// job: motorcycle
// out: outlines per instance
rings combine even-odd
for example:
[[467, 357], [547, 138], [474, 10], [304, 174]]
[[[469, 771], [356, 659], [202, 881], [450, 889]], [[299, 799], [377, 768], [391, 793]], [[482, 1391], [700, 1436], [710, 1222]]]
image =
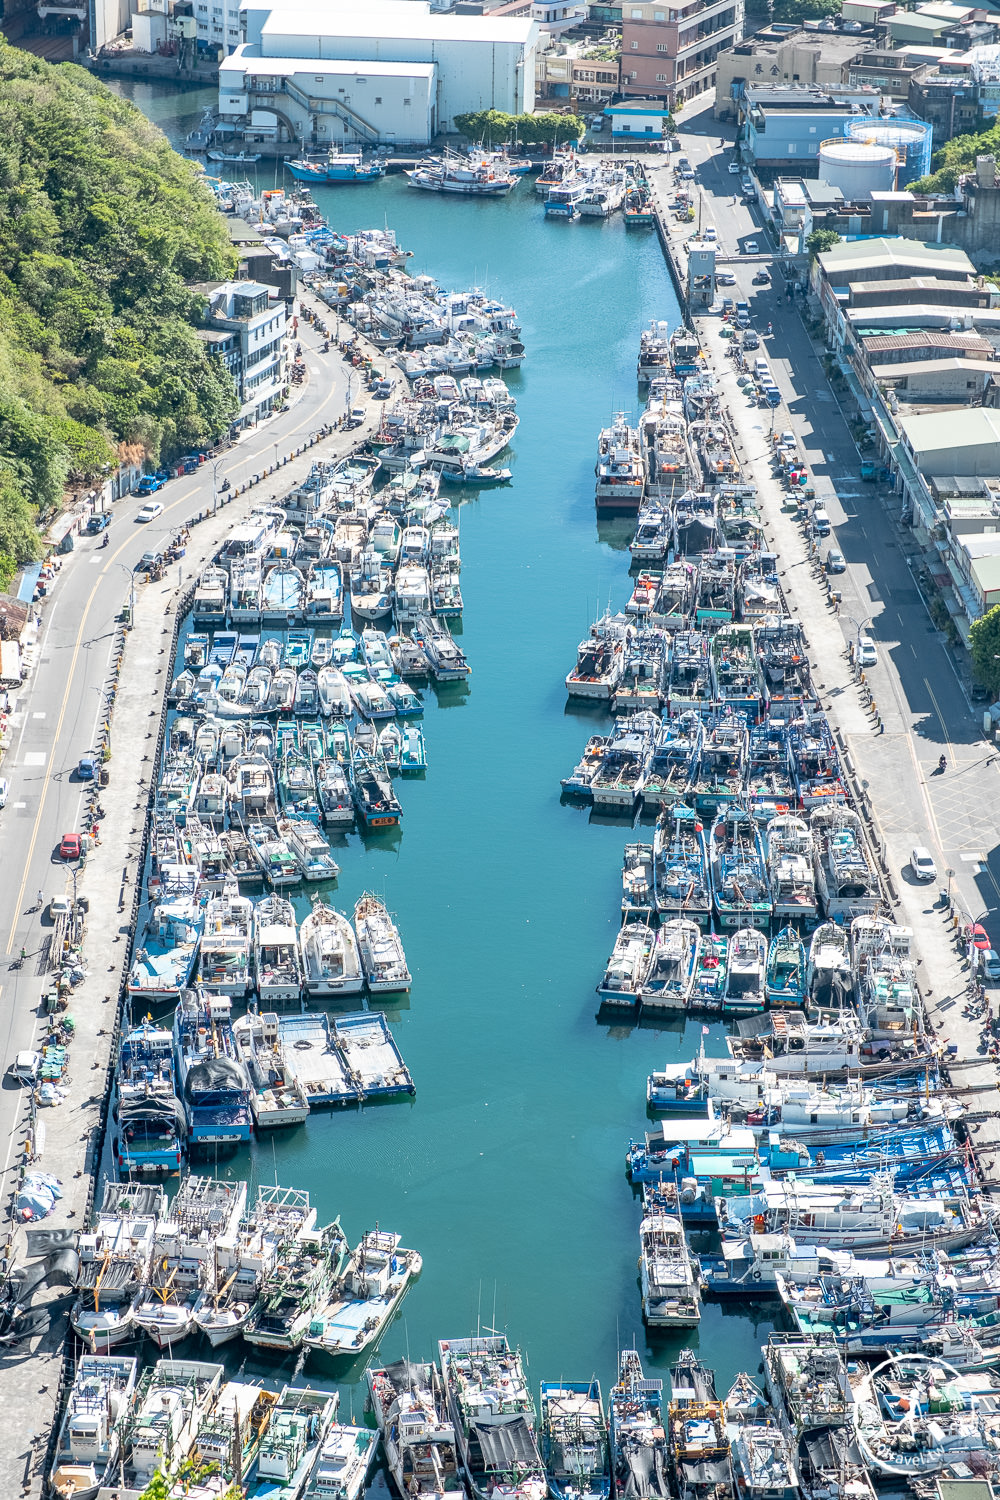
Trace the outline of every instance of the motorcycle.
[[110, 538], [109, 531], [110, 530], [106, 529], [104, 535], [101, 546], [103, 550], [103, 548], [107, 548], [109, 546]]

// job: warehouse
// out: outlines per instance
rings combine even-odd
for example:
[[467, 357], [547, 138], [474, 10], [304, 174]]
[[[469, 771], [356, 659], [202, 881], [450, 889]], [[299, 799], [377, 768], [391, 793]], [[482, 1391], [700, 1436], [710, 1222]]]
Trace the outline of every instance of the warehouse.
[[244, 0], [241, 15], [246, 41], [220, 65], [219, 110], [224, 120], [308, 144], [426, 146], [437, 132], [453, 130], [455, 115], [491, 107], [513, 114], [533, 110], [537, 25], [530, 19], [432, 13], [425, 0], [371, 0], [362, 13], [344, 0], [286, 0], [280, 5]]

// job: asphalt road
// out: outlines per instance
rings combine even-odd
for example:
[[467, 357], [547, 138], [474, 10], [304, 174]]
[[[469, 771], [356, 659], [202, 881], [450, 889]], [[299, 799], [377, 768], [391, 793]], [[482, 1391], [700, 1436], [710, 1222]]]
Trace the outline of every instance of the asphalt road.
[[[899, 525], [900, 497], [860, 480], [860, 455], [801, 317], [802, 297], [789, 304], [775, 256], [772, 287], [753, 287], [751, 278], [760, 260], [741, 261], [741, 251], [750, 239], [773, 252], [756, 208], [732, 199], [740, 179], [728, 172], [733, 131], [725, 132], [707, 110], [680, 123], [683, 152], [691, 162], [702, 231], [711, 224], [717, 231], [721, 268], [736, 275], [736, 286], [720, 288], [720, 296], [750, 299], [754, 325], [762, 335], [762, 353], [769, 361], [835, 530], [826, 543], [840, 547], [848, 566], [835, 583], [844, 596], [839, 618], [846, 645], [863, 627], [878, 645], [879, 663], [866, 674], [886, 727], [871, 749], [881, 770], [870, 787], [886, 839], [895, 849], [900, 882], [914, 884], [905, 860], [912, 845], [927, 844], [937, 860], [941, 887], [953, 869], [952, 889], [968, 916], [984, 921], [1000, 945], [1000, 820], [994, 810], [1000, 802], [1000, 770], [981, 731], [981, 711], [971, 703], [943, 634], [934, 627], [914, 578], [918, 549], [911, 532]], [[936, 766], [944, 753], [948, 769], [941, 775]], [[669, 174], [673, 161], [668, 157], [660, 171]]]
[[[57, 855], [63, 833], [80, 829], [86, 786], [75, 777], [79, 757], [93, 745], [100, 718], [116, 619], [132, 587], [131, 571], [154, 541], [171, 537], [189, 517], [212, 507], [214, 482], [238, 485], [296, 447], [314, 430], [339, 418], [344, 412], [349, 374], [337, 351], [325, 357], [318, 351], [321, 341], [308, 324], [299, 329], [309, 377], [293, 406], [245, 435], [217, 461], [217, 475], [208, 460], [193, 474], [169, 481], [155, 498], [164, 502], [164, 513], [149, 524], [135, 523], [144, 499], [126, 497], [115, 504], [107, 548], [100, 537], [77, 537], [75, 551], [67, 556], [49, 599], [43, 603], [35, 669], [24, 687], [12, 696], [11, 741], [2, 769], [11, 784], [7, 803], [0, 815], [0, 863], [8, 875], [0, 883], [0, 1068], [5, 1073], [16, 1052], [31, 1046], [37, 1023], [36, 1007], [42, 984], [37, 973], [50, 929], [36, 907], [39, 890], [48, 898], [72, 889], [71, 873]], [[18, 1117], [19, 1091], [0, 1090], [0, 1131], [10, 1141]], [[29, 954], [23, 966], [14, 967], [22, 946]], [[281, 477], [275, 476], [275, 495], [281, 495]], [[357, 394], [357, 376], [353, 375], [352, 398]], [[260, 501], [267, 500], [266, 486], [261, 486]], [[101, 918], [91, 912], [91, 926]]]

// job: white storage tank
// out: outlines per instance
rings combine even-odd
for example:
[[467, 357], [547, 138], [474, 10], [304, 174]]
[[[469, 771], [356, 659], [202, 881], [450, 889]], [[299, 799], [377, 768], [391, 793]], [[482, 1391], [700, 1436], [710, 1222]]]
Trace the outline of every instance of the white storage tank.
[[819, 178], [840, 189], [848, 202], [878, 191], [890, 191], [894, 188], [897, 157], [893, 147], [854, 141], [833, 139], [822, 143], [819, 152]]

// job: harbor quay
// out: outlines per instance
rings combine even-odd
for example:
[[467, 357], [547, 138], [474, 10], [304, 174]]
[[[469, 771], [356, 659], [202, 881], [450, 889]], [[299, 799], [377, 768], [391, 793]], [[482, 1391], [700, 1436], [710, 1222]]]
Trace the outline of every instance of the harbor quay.
[[[806, 268], [782, 268], [753, 207], [734, 198], [716, 121], [688, 110], [680, 127], [681, 145], [698, 174], [699, 213], [718, 233], [718, 265], [735, 275], [735, 285], [720, 288], [715, 308], [693, 317], [726, 400], [738, 454], [757, 484], [789, 611], [803, 622], [821, 700], [845, 750], [856, 796], [881, 859], [897, 918], [913, 928], [920, 967], [920, 985], [937, 1037], [964, 1065], [952, 1081], [974, 1119], [969, 1128], [987, 1192], [996, 1192], [997, 1070], [982, 1040], [980, 1019], [964, 1014], [971, 972], [964, 930], [990, 904], [972, 878], [982, 870], [987, 892], [996, 885], [991, 862], [997, 839], [993, 813], [997, 768], [944, 635], [932, 627], [915, 579], [919, 560], [912, 536], [901, 523], [899, 496], [861, 482], [859, 451], [823, 370], [822, 353], [802, 323], [803, 296], [786, 297], [787, 277], [801, 282]], [[721, 313], [724, 296], [748, 301], [761, 349], [781, 392], [781, 406], [764, 410], [739, 387], [739, 370], [726, 352]], [[788, 427], [796, 434], [817, 500], [833, 522], [832, 535], [821, 538], [802, 519], [771, 471], [772, 433]], [[671, 211], [674, 170], [669, 162], [650, 173], [659, 229], [680, 287], [687, 281], [687, 243], [695, 232]], [[937, 857], [938, 877], [928, 888], [911, 878], [908, 861], [914, 845], [929, 845]], [[879, 667], [862, 675], [853, 659], [860, 631], [869, 629], [879, 643]], [[822, 562], [828, 547], [837, 543], [851, 560], [843, 574], [831, 575]], [[752, 284], [761, 263], [772, 272], [769, 285]], [[739, 252], [749, 239], [760, 247], [750, 258]], [[937, 764], [943, 752], [949, 768], [942, 777]]]
[[[53, 601], [43, 608], [43, 651], [52, 653], [52, 667], [27, 682], [14, 708], [15, 725], [30, 724], [35, 704], [59, 692], [54, 615], [77, 585], [91, 587], [92, 564], [103, 572], [101, 595], [92, 598], [93, 622], [84, 616], [79, 628], [104, 636], [108, 654], [93, 673], [100, 691], [110, 688], [108, 783], [100, 795], [103, 812], [94, 844], [70, 891], [87, 902], [79, 932], [64, 935], [81, 946], [87, 975], [72, 991], [71, 1070], [61, 1078], [65, 1097], [58, 1109], [35, 1109], [28, 1089], [6, 1086], [0, 1096], [8, 1148], [3, 1172], [6, 1267], [24, 1263], [28, 1219], [19, 1219], [14, 1206], [26, 1173], [35, 1169], [58, 1179], [63, 1190], [54, 1220], [68, 1229], [83, 1228], [99, 1191], [121, 996], [140, 908], [142, 871], [146, 856], [147, 810], [178, 610], [196, 578], [240, 517], [279, 488], [305, 479], [318, 459], [329, 461], [355, 448], [360, 434], [336, 427], [343, 410], [346, 376], [340, 354], [321, 355], [322, 338], [303, 323], [302, 336], [311, 383], [283, 423], [272, 422], [228, 450], [218, 471], [218, 483], [231, 475], [230, 486], [216, 509], [210, 471], [181, 482], [169, 497], [165, 518], [172, 531], [188, 529], [188, 549], [158, 582], [146, 582], [134, 569], [147, 542], [141, 527], [126, 544], [116, 530], [134, 519], [140, 499], [123, 500], [114, 507], [113, 553], [107, 566], [100, 535], [77, 548], [66, 563]], [[5, 1494], [44, 1493], [46, 1453], [62, 1395], [65, 1354], [65, 1288], [57, 1284], [35, 1296], [34, 1305], [43, 1316], [53, 1312], [50, 1328], [0, 1358], [0, 1386], [5, 1413], [5, 1440], [0, 1447], [0, 1486]], [[56, 962], [48, 950], [57, 925], [48, 916], [49, 901], [68, 883], [58, 870], [43, 879], [44, 907], [12, 925], [6, 953], [27, 949], [28, 958], [8, 976], [3, 990], [15, 1007], [8, 1033], [9, 1056], [38, 1047], [49, 1025], [47, 996], [54, 986]], [[114, 621], [131, 595], [135, 602], [131, 627], [116, 631]], [[31, 905], [35, 885], [26, 867], [19, 903]]]
[[[160, 1468], [169, 1494], [357, 1498], [381, 1449], [401, 1495], [579, 1495], [774, 1500], [809, 1500], [908, 1476], [977, 1472], [997, 1446], [998, 1283], [990, 1196], [976, 1191], [992, 1119], [978, 1029], [949, 1018], [975, 1001], [949, 919], [959, 892], [906, 877], [915, 842], [946, 856], [929, 748], [899, 677], [878, 686], [878, 714], [853, 663], [875, 601], [892, 601], [905, 563], [890, 516], [875, 560], [854, 557], [836, 591], [806, 518], [778, 474], [803, 468], [846, 546], [854, 481], [845, 429], [793, 321], [768, 349], [782, 399], [764, 410], [738, 381], [718, 313], [678, 320], [665, 295], [592, 310], [586, 337], [619, 336], [612, 386], [638, 365], [649, 399], [637, 426], [608, 412], [593, 371], [564, 399], [582, 305], [555, 316], [539, 232], [575, 236], [598, 284], [609, 263], [653, 278], [651, 202], [682, 282], [683, 254], [664, 206], [666, 164], [625, 182], [576, 179], [564, 157], [551, 213], [497, 203], [523, 237], [535, 290], [451, 292], [463, 206], [413, 210], [428, 274], [406, 274], [407, 236], [371, 229], [371, 202], [325, 244], [308, 307], [357, 331], [377, 364], [355, 420], [353, 381], [304, 328], [309, 383], [296, 410], [228, 454], [226, 503], [206, 480], [165, 492], [171, 561], [142, 584], [136, 574], [151, 533], [77, 549], [47, 610], [50, 634], [81, 590], [65, 662], [93, 649], [106, 782], [93, 797], [58, 776], [44, 836], [55, 844], [72, 824], [91, 841], [86, 862], [38, 911], [27, 905], [42, 872], [28, 844], [7, 947], [21, 1019], [11, 1052], [40, 1048], [53, 1077], [10, 1079], [12, 1263], [31, 1266], [0, 1375], [18, 1420], [3, 1484], [27, 1492], [141, 1494]], [[627, 1328], [568, 1330], [540, 1266], [510, 1274], [497, 1193], [510, 1220], [547, 1235], [545, 1202], [609, 1249], [581, 1271], [573, 1306], [614, 1307]], [[918, 660], [954, 765], [975, 743], [925, 631]], [[567, 680], [571, 710], [551, 712], [592, 576], [591, 491], [603, 560], [596, 611]], [[623, 476], [659, 506], [635, 505], [631, 571], [600, 510]], [[613, 1379], [530, 1380], [517, 1338], [582, 1374], [614, 1358]], [[516, 757], [523, 776], [507, 794], [481, 795], [484, 746]], [[549, 922], [554, 862], [574, 942], [554, 975]], [[616, 190], [633, 219], [581, 228], [577, 205]], [[54, 947], [65, 947], [75, 978], [66, 1009], [48, 974]], [[889, 1352], [930, 1358], [934, 1395], [906, 1363], [879, 1369]], [[591, 423], [584, 464], [552, 440], [564, 408], [575, 447]], [[553, 766], [589, 734], [583, 759], [557, 795]], [[45, 774], [77, 764], [60, 724]], [[349, 1391], [378, 1426], [336, 1423]], [[428, 171], [431, 194], [468, 170], [455, 159]], [[947, 1384], [948, 1422], [913, 1413]], [[339, 1215], [373, 1224], [352, 1249]], [[636, 1140], [645, 1077], [649, 1129]], [[325, 431], [346, 405], [352, 430]], [[188, 1454], [218, 1467], [189, 1477]]]

